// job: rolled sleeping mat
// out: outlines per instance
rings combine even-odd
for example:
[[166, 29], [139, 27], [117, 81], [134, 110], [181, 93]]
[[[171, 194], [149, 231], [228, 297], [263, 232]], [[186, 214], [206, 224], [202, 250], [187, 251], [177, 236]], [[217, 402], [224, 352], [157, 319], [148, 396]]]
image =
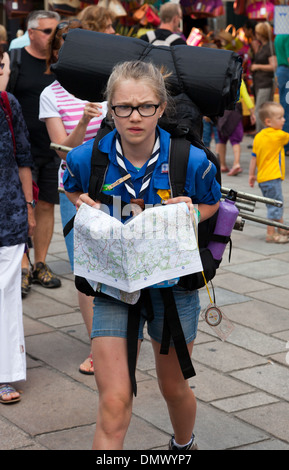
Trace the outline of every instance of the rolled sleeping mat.
[[238, 54], [230, 51], [189, 46], [155, 46], [140, 39], [95, 32], [81, 29], [72, 29], [65, 36], [65, 41], [59, 52], [59, 57], [57, 63], [52, 65], [51, 69], [55, 74], [57, 79], [65, 89], [77, 97], [90, 101], [103, 101], [103, 91], [113, 68], [117, 63], [132, 60], [139, 60], [153, 63], [158, 66], [164, 66], [171, 75], [168, 80], [170, 92], [173, 96], [184, 92], [197, 105], [203, 115], [213, 116], [222, 115], [225, 109], [233, 109], [238, 97], [242, 71], [242, 62]]

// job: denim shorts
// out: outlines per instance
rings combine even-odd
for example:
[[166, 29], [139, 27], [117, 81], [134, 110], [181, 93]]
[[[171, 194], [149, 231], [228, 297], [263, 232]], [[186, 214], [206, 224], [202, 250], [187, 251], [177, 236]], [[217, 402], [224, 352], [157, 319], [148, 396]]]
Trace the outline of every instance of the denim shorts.
[[[282, 179], [275, 179], [265, 182], [259, 183], [259, 186], [262, 192], [263, 196], [269, 198], [281, 201], [283, 202], [282, 185]], [[267, 218], [271, 220], [278, 220], [282, 219], [283, 215], [283, 207], [276, 207], [270, 204], [266, 204], [267, 210]]]
[[[91, 338], [109, 336], [126, 338], [127, 336], [128, 305], [113, 298], [95, 297], [94, 302], [94, 311]], [[198, 291], [188, 291], [176, 285], [173, 290], [179, 316], [187, 344], [196, 339], [200, 307]], [[154, 319], [148, 323], [148, 333], [153, 340], [161, 343], [163, 327], [164, 311], [164, 307], [162, 298], [159, 289], [152, 288], [150, 291], [154, 314]], [[143, 339], [143, 331], [146, 320], [146, 313], [144, 308], [141, 313], [141, 317], [138, 335], [138, 339]]]

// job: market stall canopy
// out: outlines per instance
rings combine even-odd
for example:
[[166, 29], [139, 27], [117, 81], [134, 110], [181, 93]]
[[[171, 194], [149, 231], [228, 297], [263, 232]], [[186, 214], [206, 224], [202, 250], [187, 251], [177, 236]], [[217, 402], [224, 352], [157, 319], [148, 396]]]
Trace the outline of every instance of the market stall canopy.
[[139, 60], [153, 63], [159, 66], [164, 66], [171, 74], [169, 79], [170, 93], [174, 95], [185, 93], [196, 104], [203, 115], [211, 116], [222, 115], [225, 109], [232, 109], [238, 98], [238, 94], [241, 81], [242, 65], [240, 57], [232, 51], [186, 46], [154, 46], [140, 39], [95, 32], [79, 29], [73, 29], [68, 32], [59, 54], [58, 62], [50, 67], [60, 84], [71, 93], [79, 98], [91, 101], [103, 101], [103, 92], [110, 74], [115, 64], [130, 60]]

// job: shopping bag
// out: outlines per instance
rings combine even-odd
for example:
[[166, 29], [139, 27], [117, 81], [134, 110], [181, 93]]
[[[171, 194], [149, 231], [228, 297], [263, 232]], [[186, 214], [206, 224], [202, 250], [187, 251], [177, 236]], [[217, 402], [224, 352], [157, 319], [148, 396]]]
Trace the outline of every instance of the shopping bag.
[[219, 16], [224, 14], [224, 8], [222, 0], [181, 0], [181, 4], [183, 8], [185, 14], [193, 15], [191, 17], [199, 18], [212, 17]]
[[223, 48], [227, 50], [231, 50], [237, 52], [242, 49], [244, 44], [238, 36], [238, 32], [235, 27], [234, 25], [230, 24], [224, 29], [226, 30], [221, 30], [218, 34], [218, 38], [221, 39], [222, 44]]
[[272, 21], [274, 17], [274, 4], [270, 2], [262, 1], [253, 1], [247, 6], [246, 11], [246, 15], [247, 15], [249, 19], [260, 20], [264, 19], [262, 20]]
[[154, 26], [159, 26], [160, 22], [160, 19], [157, 13], [152, 5], [144, 4], [141, 7], [136, 10], [133, 14], [133, 20], [140, 23], [142, 25], [146, 26], [147, 24], [151, 24]]
[[204, 37], [204, 35], [201, 30], [195, 27], [193, 27], [187, 39], [187, 45], [194, 46], [200, 46], [203, 41]]

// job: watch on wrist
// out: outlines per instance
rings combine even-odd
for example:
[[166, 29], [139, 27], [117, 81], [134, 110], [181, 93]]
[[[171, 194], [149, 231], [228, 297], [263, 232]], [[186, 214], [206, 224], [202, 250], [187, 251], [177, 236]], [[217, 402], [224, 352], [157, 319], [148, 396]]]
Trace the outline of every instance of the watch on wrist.
[[31, 200], [33, 201], [26, 201], [27, 204], [31, 205], [32, 208], [35, 208], [36, 204], [35, 200]]

